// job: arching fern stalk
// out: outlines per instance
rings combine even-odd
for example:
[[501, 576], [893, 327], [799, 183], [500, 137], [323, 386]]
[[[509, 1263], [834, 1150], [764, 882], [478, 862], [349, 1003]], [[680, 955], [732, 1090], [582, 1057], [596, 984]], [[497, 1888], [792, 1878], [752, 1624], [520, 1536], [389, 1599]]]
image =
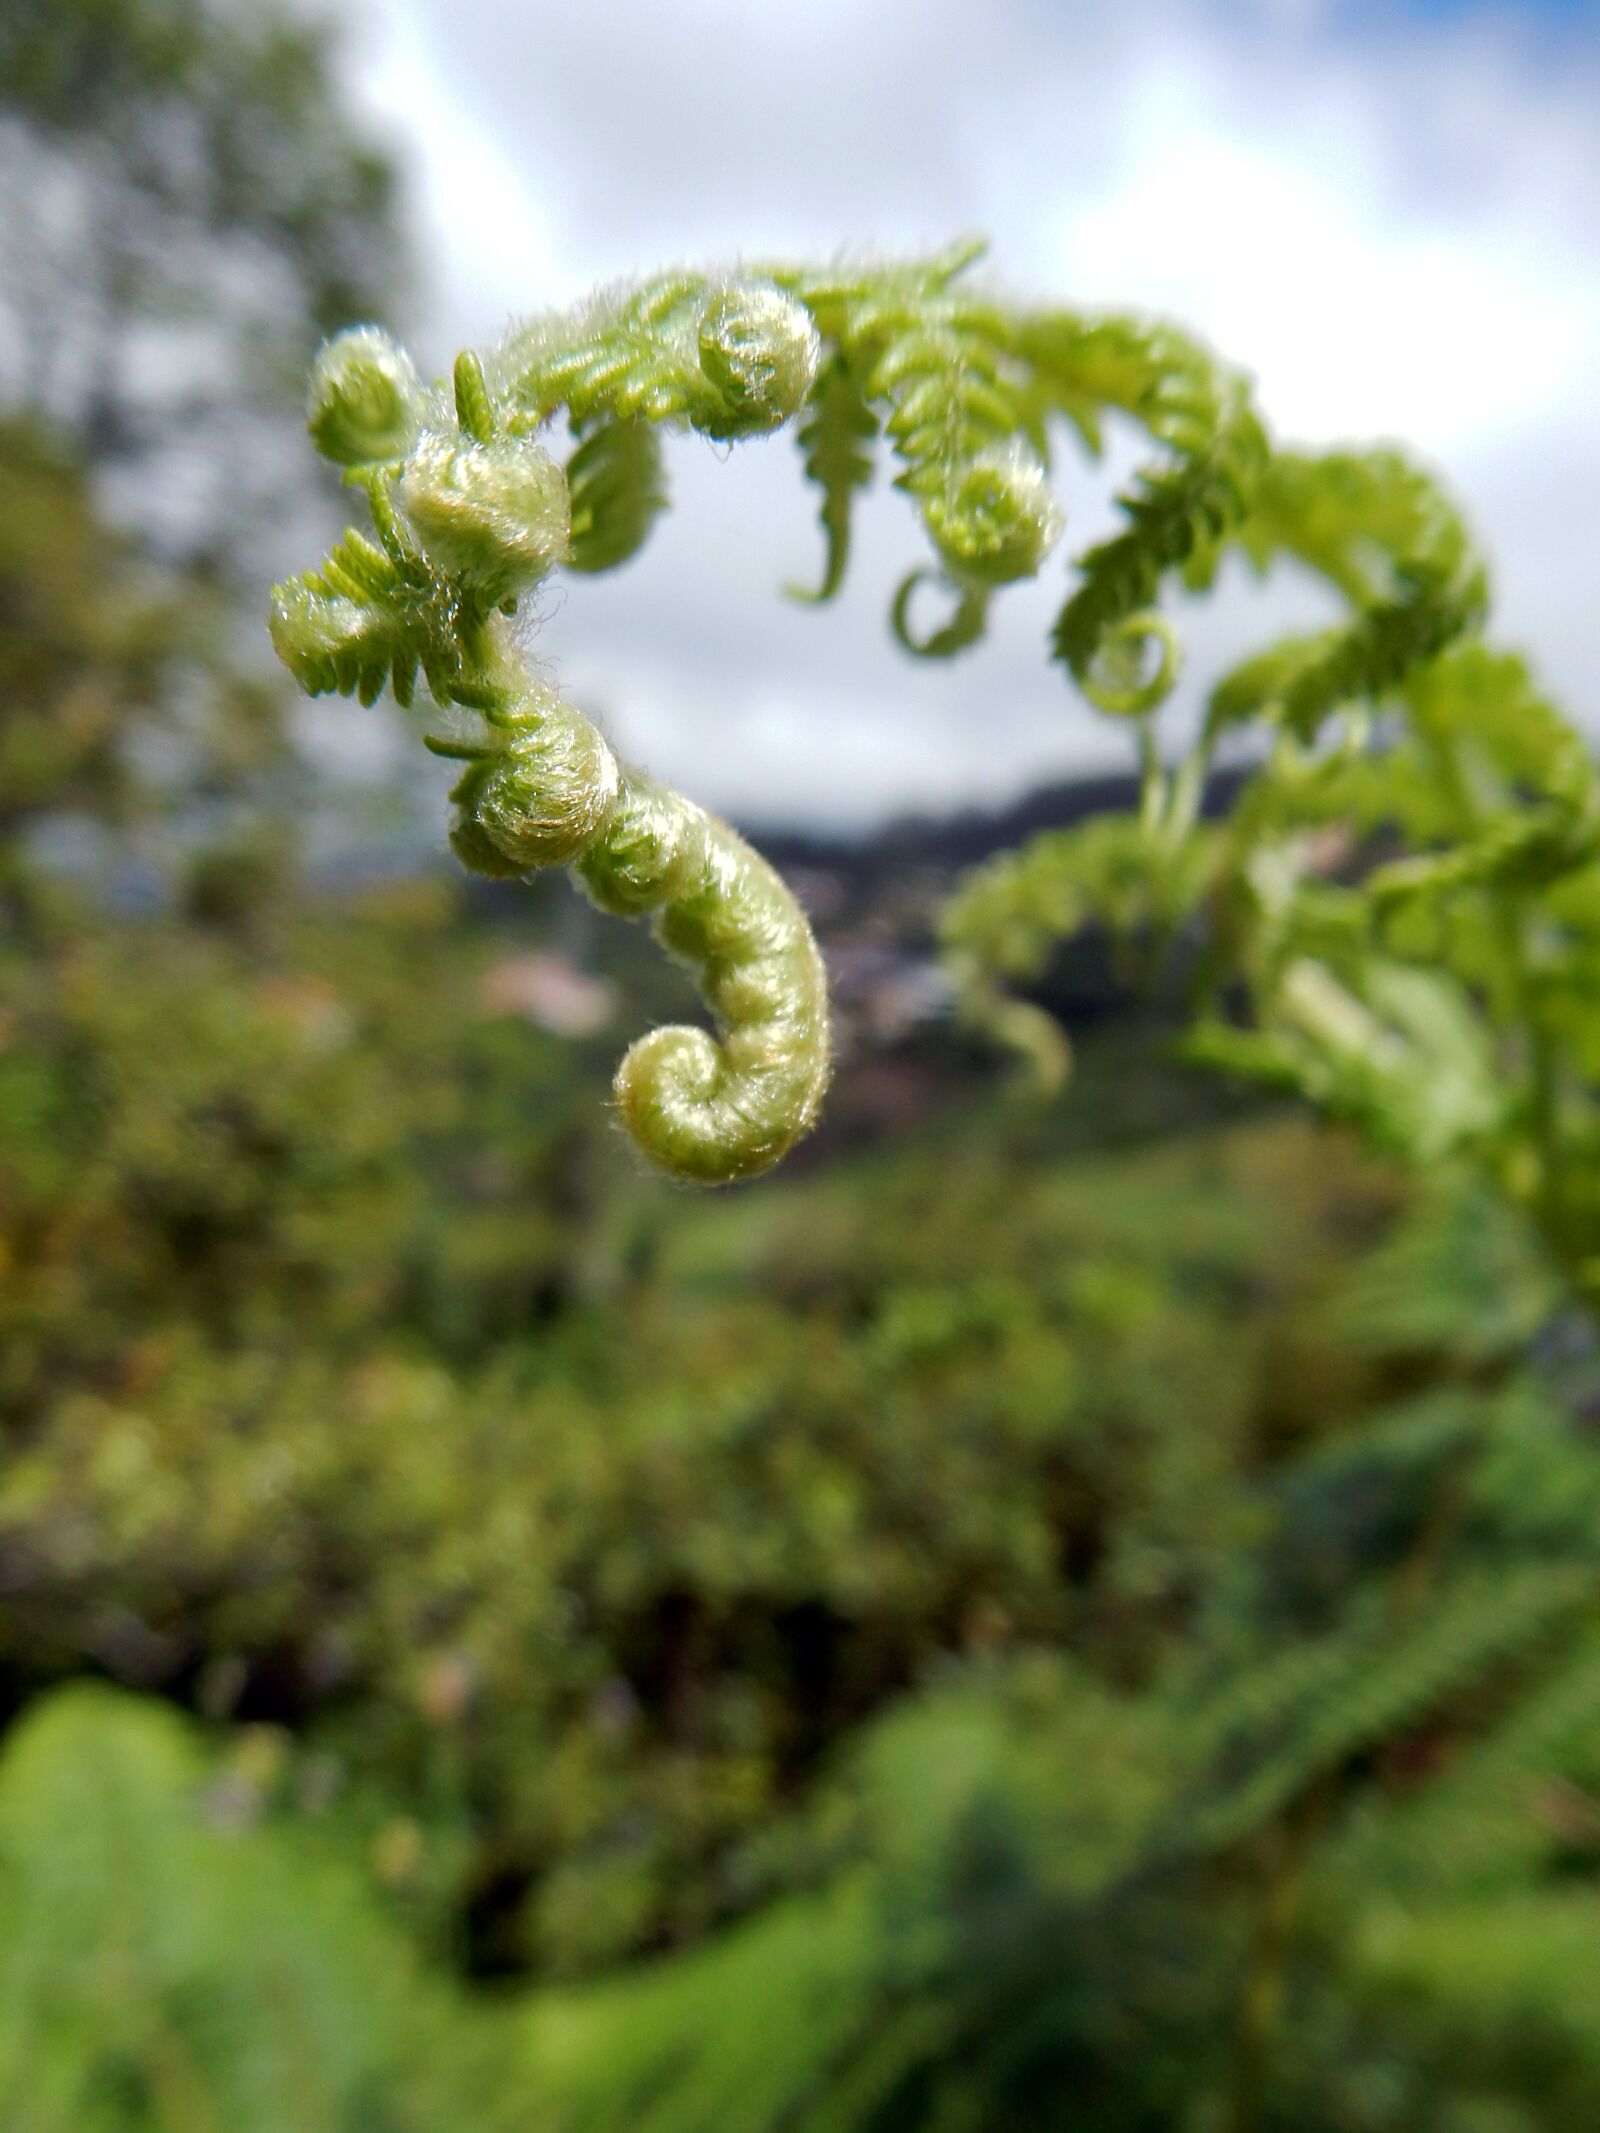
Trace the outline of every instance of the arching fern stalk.
[[[1145, 781], [1138, 817], [1043, 840], [979, 877], [948, 918], [951, 964], [971, 1014], [1058, 1067], [1065, 1055], [1047, 1018], [1000, 986], [1037, 968], [1053, 939], [1096, 916], [1170, 939], [1204, 907], [1215, 912], [1212, 1000], [1226, 977], [1248, 981], [1258, 1026], [1240, 1030], [1208, 1012], [1198, 1049], [1392, 1123], [1417, 1101], [1391, 1087], [1401, 1053], [1423, 1074], [1449, 1011], [1424, 1012], [1395, 969], [1397, 942], [1423, 911], [1493, 883], [1549, 883], [1587, 865], [1596, 810], [1582, 751], [1558, 750], [1534, 827], [1508, 822], [1526, 780], [1460, 728], [1448, 654], [1482, 619], [1484, 574], [1458, 517], [1431, 481], [1395, 454], [1273, 455], [1242, 376], [1166, 325], [1015, 304], [970, 280], [971, 245], [923, 262], [663, 275], [517, 327], [487, 356], [462, 355], [449, 388], [425, 388], [406, 355], [370, 327], [341, 334], [319, 355], [311, 391], [311, 436], [367, 496], [374, 536], [348, 531], [321, 566], [275, 590], [273, 642], [304, 688], [411, 702], [419, 675], [439, 708], [474, 713], [478, 730], [428, 739], [464, 762], [452, 843], [465, 866], [497, 876], [567, 865], [602, 909], [650, 918], [659, 940], [693, 970], [718, 1029], [664, 1028], [633, 1046], [616, 1077], [620, 1115], [643, 1149], [673, 1174], [707, 1182], [749, 1176], [775, 1162], [815, 1121], [828, 1073], [826, 978], [803, 913], [777, 876], [724, 823], [618, 761], [599, 733], [535, 673], [515, 619], [519, 600], [552, 570], [610, 570], [636, 553], [665, 504], [660, 430], [685, 428], [727, 443], [796, 423], [805, 471], [820, 489], [827, 558], [814, 601], [831, 599], [846, 576], [853, 504], [886, 451], [932, 548], [895, 595], [891, 623], [909, 652], [945, 658], [976, 642], [999, 589], [1043, 570], [1063, 530], [1049, 470], [1064, 434], [1096, 456], [1108, 412], [1142, 425], [1159, 451], [1121, 500], [1125, 529], [1081, 556], [1051, 646], [1094, 707], [1134, 727]], [[1231, 546], [1262, 567], [1282, 552], [1324, 575], [1352, 606], [1348, 625], [1252, 658], [1217, 687], [1195, 746], [1169, 774], [1153, 720], [1177, 681], [1177, 640], [1159, 605], [1174, 580], [1201, 591]], [[1330, 888], [1309, 859], [1316, 825], [1352, 813], [1414, 841], [1452, 845], [1372, 878], [1365, 892]], [[1272, 743], [1224, 838], [1196, 823], [1212, 749], [1248, 721]], [[1445, 820], [1411, 803], [1442, 761], [1460, 802]], [[1497, 918], [1499, 1005], [1526, 976]], [[930, 586], [944, 590], [945, 618], [918, 635], [911, 620]], [[1412, 739], [1376, 749], [1391, 710]], [[1462, 1136], [1483, 1122], [1466, 1102]]]

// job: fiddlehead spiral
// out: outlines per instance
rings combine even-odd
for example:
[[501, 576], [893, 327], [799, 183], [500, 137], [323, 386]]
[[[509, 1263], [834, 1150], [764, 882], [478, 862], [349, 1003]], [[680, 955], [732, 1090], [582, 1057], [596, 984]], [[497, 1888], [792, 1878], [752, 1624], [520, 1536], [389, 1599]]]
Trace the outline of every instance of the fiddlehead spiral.
[[681, 421], [717, 440], [732, 440], [778, 429], [801, 409], [817, 375], [820, 343], [805, 308], [766, 277], [715, 278], [676, 272], [517, 330], [499, 352], [489, 374], [494, 391], [524, 423], [538, 424], [563, 405], [577, 424], [605, 414], [614, 420]]
[[[580, 567], [601, 568], [631, 552], [650, 514], [639, 501], [654, 494], [655, 462], [631, 412], [607, 413], [591, 392], [586, 417], [599, 423], [576, 453], [579, 524], [574, 528], [568, 480], [540, 443], [517, 427], [475, 357], [457, 362], [453, 396], [435, 393], [418, 425], [403, 425], [404, 394], [380, 389], [406, 373], [376, 358], [371, 334], [329, 351], [313, 384], [312, 425], [343, 462], [361, 463], [379, 542], [350, 530], [319, 569], [275, 589], [271, 621], [275, 647], [306, 690], [377, 696], [387, 678], [408, 702], [420, 667], [437, 702], [480, 712], [484, 739], [429, 738], [437, 752], [464, 759], [451, 842], [464, 866], [491, 875], [519, 875], [548, 865], [572, 865], [592, 899], [609, 912], [648, 916], [662, 945], [692, 969], [720, 1030], [659, 1029], [632, 1046], [615, 1077], [619, 1115], [642, 1149], [672, 1174], [708, 1183], [752, 1175], [774, 1163], [814, 1121], [829, 1072], [826, 974], [801, 910], [779, 877], [727, 826], [667, 789], [623, 768], [595, 727], [531, 673], [505, 618], [519, 597], [577, 547]], [[769, 290], [748, 301], [725, 290], [698, 310], [697, 359], [708, 382], [696, 410], [722, 434], [738, 423], [769, 425], [779, 405], [802, 395], [815, 363], [808, 327], [796, 333], [792, 300]]]
[[615, 916], [650, 916], [657, 939], [692, 971], [723, 1032], [721, 1042], [694, 1026], [659, 1028], [637, 1042], [624, 1058], [613, 1084], [620, 1114], [637, 1143], [671, 1174], [707, 1183], [754, 1175], [779, 1159], [814, 1122], [828, 1076], [826, 976], [820, 955], [796, 901], [776, 873], [725, 824], [652, 780], [622, 768], [594, 726], [547, 688], [533, 684], [487, 713], [490, 744], [474, 755], [453, 794], [458, 813], [451, 843], [465, 866], [492, 875], [518, 875], [546, 865], [571, 864], [592, 901]]
[[354, 467], [402, 459], [415, 439], [424, 416], [424, 393], [412, 360], [376, 327], [355, 327], [337, 335], [323, 345], [314, 361], [308, 397], [308, 430], [319, 453], [338, 464]]
[[435, 567], [492, 607], [512, 599], [540, 581], [564, 552], [569, 538], [568, 491], [559, 469], [542, 448], [526, 439], [450, 436], [426, 431], [403, 464], [393, 498]]
[[836, 349], [804, 432], [816, 446], [807, 468], [824, 488], [824, 522], [830, 545], [824, 591], [834, 590], [842, 573], [850, 496], [871, 474], [859, 442], [872, 434], [873, 406], [882, 407], [882, 427], [901, 466], [895, 485], [916, 500], [943, 572], [955, 587], [960, 624], [916, 641], [905, 627], [905, 609], [915, 577], [902, 586], [894, 610], [895, 631], [906, 648], [927, 656], [947, 656], [980, 636], [987, 592], [1036, 573], [1061, 535], [1063, 519], [1047, 484], [1044, 405], [1029, 369], [1012, 347], [1013, 324], [1004, 307], [951, 286], [975, 253], [969, 247], [937, 261], [847, 276], [780, 276], [810, 308], [819, 331]]

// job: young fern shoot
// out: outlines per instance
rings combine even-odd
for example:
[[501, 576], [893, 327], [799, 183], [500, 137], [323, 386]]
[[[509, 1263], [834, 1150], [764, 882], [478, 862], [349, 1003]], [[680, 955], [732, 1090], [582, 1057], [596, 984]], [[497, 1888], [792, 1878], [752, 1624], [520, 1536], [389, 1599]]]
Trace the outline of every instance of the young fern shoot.
[[[773, 429], [799, 411], [817, 371], [817, 339], [803, 308], [763, 281], [705, 284], [680, 276], [565, 320], [525, 329], [485, 367], [470, 352], [458, 359], [451, 393], [423, 391], [409, 360], [370, 327], [341, 335], [322, 350], [312, 382], [311, 435], [367, 494], [378, 542], [349, 531], [320, 568], [275, 589], [272, 640], [303, 688], [376, 697], [387, 682], [409, 704], [419, 669], [436, 704], [479, 713], [483, 732], [471, 741], [427, 736], [434, 751], [464, 760], [451, 843], [465, 867], [496, 877], [567, 865], [602, 910], [651, 918], [658, 939], [694, 971], [721, 1036], [691, 1026], [657, 1029], [630, 1048], [614, 1081], [619, 1114], [641, 1149], [676, 1177], [715, 1183], [752, 1175], [772, 1165], [814, 1121], [828, 1077], [829, 1043], [825, 969], [801, 909], [774, 871], [722, 821], [619, 761], [595, 726], [533, 672], [512, 625], [519, 600], [560, 562], [579, 569], [611, 568], [636, 550], [661, 502], [659, 452], [650, 423], [679, 419], [718, 439]], [[556, 406], [566, 406], [579, 441], [565, 471], [536, 435]]]
[[[525, 594], [555, 570], [612, 570], [636, 554], [666, 505], [660, 432], [687, 429], [726, 444], [796, 426], [805, 474], [819, 487], [826, 556], [814, 603], [836, 595], [848, 567], [852, 505], [887, 455], [932, 552], [899, 586], [890, 622], [910, 654], [949, 658], [975, 643], [1001, 590], [1046, 568], [1064, 527], [1049, 475], [1064, 435], [1097, 456], [1108, 414], [1142, 426], [1157, 452], [1119, 501], [1124, 529], [1078, 557], [1050, 647], [1091, 705], [1131, 730], [1143, 775], [1139, 811], [1049, 835], [981, 870], [945, 915], [947, 958], [967, 1015], [1059, 1077], [1065, 1042], [1048, 1017], [1004, 986], [1036, 975], [1055, 940], [1093, 920], [1161, 945], [1203, 931], [1193, 1056], [1299, 1090], [1415, 1154], [1474, 1152], [1600, 1282], [1600, 1192], [1579, 1205], [1561, 1174], [1563, 1134], [1600, 1135], [1559, 1054], [1560, 986], [1600, 986], [1600, 799], [1590, 761], [1518, 666], [1471, 644], [1487, 608], [1485, 569], [1456, 510], [1434, 481], [1393, 450], [1315, 455], [1273, 449], [1243, 377], [1170, 325], [1008, 302], [970, 279], [975, 245], [919, 261], [664, 274], [519, 326], [485, 356], [461, 355], [449, 386], [425, 387], [407, 355], [370, 326], [339, 334], [318, 356], [311, 387], [312, 440], [366, 496], [373, 534], [349, 530], [319, 567], [274, 590], [273, 643], [303, 688], [412, 702], [420, 675], [436, 706], [476, 716], [473, 737], [428, 736], [436, 751], [463, 758], [452, 843], [464, 866], [495, 876], [565, 865], [602, 910], [640, 918], [693, 974], [717, 1028], [661, 1028], [628, 1051], [614, 1084], [621, 1119], [645, 1153], [675, 1176], [711, 1183], [755, 1175], [781, 1158], [817, 1119], [830, 1065], [826, 973], [803, 913], [779, 877], [726, 824], [616, 758], [602, 735], [531, 666], [515, 617]], [[1347, 623], [1252, 656], [1214, 687], [1193, 745], [1168, 769], [1156, 722], [1179, 677], [1178, 641], [1160, 602], [1175, 584], [1203, 593], [1231, 548], [1260, 569], [1285, 554], [1323, 576], [1351, 609]], [[1225, 826], [1199, 820], [1206, 774], [1221, 739], [1248, 725], [1266, 742]], [[1331, 880], [1316, 854], [1328, 825], [1388, 839], [1387, 863]], [[945, 617], [918, 635], [910, 614], [928, 586], [942, 590]]]
[[[1088, 583], [1063, 622], [1064, 655], [1092, 688], [1102, 665], [1126, 675], [1129, 634], [1153, 628], [1138, 613], [1166, 570], [1224, 532], [1244, 508], [1243, 483], [1265, 450], [1238, 383], [1176, 336], [1018, 313], [960, 284], [973, 246], [930, 261], [850, 270], [666, 274], [517, 328], [485, 359], [461, 356], [450, 389], [424, 387], [409, 358], [373, 327], [354, 328], [326, 344], [312, 373], [311, 438], [366, 493], [375, 539], [351, 529], [318, 568], [275, 589], [271, 632], [280, 655], [306, 690], [412, 701], [419, 673], [436, 705], [479, 714], [477, 738], [428, 737], [435, 750], [464, 757], [452, 843], [465, 866], [502, 876], [565, 864], [604, 910], [651, 918], [658, 939], [693, 970], [719, 1030], [661, 1029], [634, 1045], [617, 1073], [618, 1109], [640, 1146], [672, 1174], [710, 1182], [752, 1175], [773, 1163], [814, 1123], [828, 1075], [826, 976], [803, 913], [779, 879], [731, 830], [691, 802], [617, 762], [600, 733], [535, 674], [512, 623], [520, 599], [554, 569], [614, 569], [636, 552], [665, 503], [658, 430], [685, 427], [722, 442], [765, 434], [798, 417], [807, 469], [821, 486], [829, 555], [819, 600], [835, 593], [845, 573], [852, 497], [870, 478], [880, 435], [899, 461], [898, 484], [918, 505], [953, 616], [921, 643], [909, 633], [908, 602], [927, 571], [909, 577], [894, 604], [895, 627], [910, 650], [943, 657], [978, 638], [995, 588], [1038, 572], [1062, 530], [1047, 476], [1051, 416], [1063, 413], [1089, 436], [1100, 404], [1134, 405], [1174, 455], [1179, 474], [1151, 476], [1127, 544], [1088, 560]], [[572, 443], [561, 466], [551, 451], [563, 419]]]

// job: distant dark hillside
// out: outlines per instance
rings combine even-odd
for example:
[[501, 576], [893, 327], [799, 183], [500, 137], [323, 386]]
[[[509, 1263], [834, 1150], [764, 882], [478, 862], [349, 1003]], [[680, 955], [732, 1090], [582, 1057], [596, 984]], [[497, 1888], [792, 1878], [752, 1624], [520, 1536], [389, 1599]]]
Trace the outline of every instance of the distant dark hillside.
[[[882, 1041], [912, 1034], [915, 1026], [940, 1019], [948, 1004], [935, 959], [934, 936], [938, 911], [962, 873], [1050, 829], [1065, 828], [1099, 814], [1131, 812], [1138, 804], [1138, 783], [1131, 774], [1053, 782], [998, 810], [967, 809], [944, 817], [906, 817], [862, 838], [753, 827], [749, 834], [804, 898], [827, 950], [837, 1006]], [[1176, 1025], [1179, 1013], [1171, 980], [1158, 997], [1134, 1000], [1112, 970], [1105, 938], [1091, 930], [1063, 946], [1032, 995], [1076, 1031], [1109, 1020]], [[1205, 792], [1204, 811], [1213, 817], [1227, 813], [1246, 773], [1232, 769], [1214, 776]]]
[[[833, 874], [866, 896], [910, 875], [953, 875], [1044, 830], [1068, 826], [1098, 814], [1130, 811], [1138, 805], [1138, 780], [1130, 773], [1055, 782], [1038, 788], [1006, 806], [991, 810], [973, 808], [942, 816], [906, 815], [865, 836], [850, 837], [756, 824], [740, 825], [781, 870]], [[1217, 772], [1207, 785], [1203, 811], [1210, 817], [1226, 813], [1248, 774], [1243, 768]]]

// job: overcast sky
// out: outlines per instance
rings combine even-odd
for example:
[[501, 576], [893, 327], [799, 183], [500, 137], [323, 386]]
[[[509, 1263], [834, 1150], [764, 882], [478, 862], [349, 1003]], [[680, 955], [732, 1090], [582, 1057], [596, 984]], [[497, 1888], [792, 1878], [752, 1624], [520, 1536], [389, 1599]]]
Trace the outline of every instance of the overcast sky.
[[[1252, 370], [1274, 430], [1304, 442], [1406, 439], [1446, 474], [1490, 542], [1500, 635], [1526, 649], [1591, 730], [1600, 731], [1594, 656], [1600, 603], [1600, 14], [1593, 6], [1323, 5], [1320, 0], [747, 0], [364, 0], [348, 45], [361, 96], [406, 158], [424, 276], [416, 336], [426, 368], [444, 369], [459, 344], [491, 340], [510, 318], [670, 261], [928, 248], [969, 230], [989, 235], [995, 276], [1019, 294], [1167, 313]], [[864, 513], [850, 589], [833, 611], [785, 602], [781, 583], [816, 575], [821, 545], [791, 440], [782, 436], [719, 455], [697, 439], [673, 447], [674, 511], [628, 570], [553, 592], [537, 649], [563, 687], [600, 715], [623, 750], [732, 813], [860, 825], [904, 809], [996, 801], [1126, 749], [1044, 661], [1044, 636], [1067, 581], [1063, 564], [1001, 599], [984, 645], [945, 667], [910, 662], [889, 641], [884, 616], [896, 582], [923, 553], [910, 509], [882, 483]], [[1191, 654], [1178, 728], [1220, 663], [1270, 627], [1323, 612], [1308, 588], [1281, 581], [1185, 617]], [[1068, 556], [1109, 527], [1105, 472], [1064, 470]]]

